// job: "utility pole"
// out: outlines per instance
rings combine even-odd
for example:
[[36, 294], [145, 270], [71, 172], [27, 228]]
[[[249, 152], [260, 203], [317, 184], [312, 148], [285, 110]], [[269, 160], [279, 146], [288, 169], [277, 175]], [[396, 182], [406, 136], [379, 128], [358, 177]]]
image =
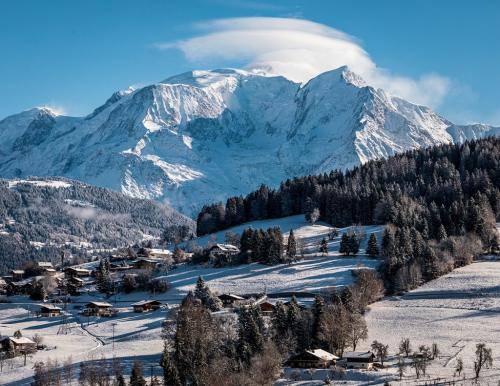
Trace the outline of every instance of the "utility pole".
[[118, 323], [114, 322], [112, 324], [112, 348], [114, 352], [115, 346], [115, 327], [117, 324]]

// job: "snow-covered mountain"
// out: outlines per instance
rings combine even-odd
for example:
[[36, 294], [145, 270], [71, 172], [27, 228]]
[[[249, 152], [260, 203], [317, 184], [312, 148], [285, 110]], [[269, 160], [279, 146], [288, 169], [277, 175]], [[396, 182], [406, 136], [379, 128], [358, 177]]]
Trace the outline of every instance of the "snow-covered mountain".
[[115, 93], [100, 107], [87, 117], [58, 116], [47, 108], [38, 108], [8, 117], [0, 122], [0, 178], [14, 178], [28, 176], [63, 176], [114, 189], [131, 196], [165, 201], [183, 213], [194, 215], [201, 205], [250, 191], [262, 183], [274, 186], [282, 180], [292, 176], [329, 171], [334, 168], [345, 168], [412, 148], [499, 134], [500, 129], [484, 125], [456, 126], [426, 107], [416, 105], [369, 86], [346, 66], [321, 74], [302, 86], [283, 77], [229, 69], [209, 71], [194, 71], [169, 78], [159, 83], [138, 89]]

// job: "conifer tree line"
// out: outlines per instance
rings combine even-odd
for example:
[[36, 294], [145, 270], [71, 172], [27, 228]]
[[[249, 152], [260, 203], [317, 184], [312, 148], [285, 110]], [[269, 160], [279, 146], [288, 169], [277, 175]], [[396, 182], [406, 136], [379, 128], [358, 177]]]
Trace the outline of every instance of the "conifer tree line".
[[[478, 254], [498, 249], [498, 238], [494, 223], [500, 219], [500, 138], [488, 138], [460, 144], [451, 144], [410, 151], [382, 160], [371, 161], [363, 165], [344, 172], [337, 170], [322, 175], [299, 177], [285, 181], [275, 191], [264, 186], [244, 197], [233, 197], [228, 199], [225, 205], [221, 203], [205, 206], [197, 217], [197, 230], [199, 235], [210, 233], [245, 222], [308, 213], [314, 208], [319, 210], [319, 219], [339, 228], [355, 224], [369, 225], [374, 224], [388, 225], [380, 243], [380, 253], [385, 259], [382, 271], [388, 289], [392, 291], [406, 290], [469, 262]], [[372, 240], [371, 251], [375, 256], [375, 248]], [[344, 253], [351, 253], [349, 247]]]

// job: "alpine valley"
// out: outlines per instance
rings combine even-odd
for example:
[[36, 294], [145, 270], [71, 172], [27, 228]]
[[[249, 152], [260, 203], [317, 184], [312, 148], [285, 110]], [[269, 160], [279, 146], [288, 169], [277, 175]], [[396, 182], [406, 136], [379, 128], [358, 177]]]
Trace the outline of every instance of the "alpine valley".
[[500, 134], [500, 128], [481, 124], [464, 126], [455, 125], [426, 107], [414, 104], [369, 86], [345, 66], [319, 75], [305, 84], [295, 83], [283, 77], [232, 69], [188, 72], [139, 89], [117, 92], [85, 118], [58, 115], [47, 108], [37, 108], [8, 117], [0, 122], [0, 175], [4, 178], [24, 178], [28, 176], [61, 176], [112, 189], [133, 197], [152, 199], [164, 202], [188, 216], [195, 216], [202, 205], [246, 193], [263, 184], [273, 187], [289, 177], [327, 172], [336, 168], [343, 169], [410, 149]]

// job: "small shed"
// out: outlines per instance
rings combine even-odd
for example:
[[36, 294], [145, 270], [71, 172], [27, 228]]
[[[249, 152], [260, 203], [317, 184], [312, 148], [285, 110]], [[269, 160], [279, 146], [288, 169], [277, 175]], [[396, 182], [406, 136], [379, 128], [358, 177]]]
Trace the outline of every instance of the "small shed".
[[97, 302], [93, 301], [86, 304], [86, 308], [84, 309], [83, 314], [87, 316], [112, 316], [116, 314], [116, 310], [113, 309], [111, 304], [106, 302]]
[[296, 368], [327, 368], [334, 365], [339, 358], [333, 354], [321, 349], [315, 349], [313, 350], [306, 350], [291, 357], [285, 364], [288, 366]]
[[345, 359], [347, 368], [357, 368], [369, 370], [373, 369], [373, 363], [375, 356], [371, 351], [367, 351], [363, 352], [356, 351], [354, 352], [345, 352], [342, 359]]
[[222, 302], [224, 307], [233, 307], [238, 304], [245, 300], [245, 298], [241, 297], [241, 296], [229, 293], [227, 294], [222, 294], [218, 296], [219, 298]]
[[57, 306], [50, 304], [44, 304], [40, 306], [40, 308], [39, 315], [43, 317], [52, 317], [59, 316], [61, 313], [61, 308]]
[[145, 312], [157, 310], [161, 307], [161, 302], [156, 300], [142, 300], [140, 301], [132, 304], [132, 305], [134, 312]]

